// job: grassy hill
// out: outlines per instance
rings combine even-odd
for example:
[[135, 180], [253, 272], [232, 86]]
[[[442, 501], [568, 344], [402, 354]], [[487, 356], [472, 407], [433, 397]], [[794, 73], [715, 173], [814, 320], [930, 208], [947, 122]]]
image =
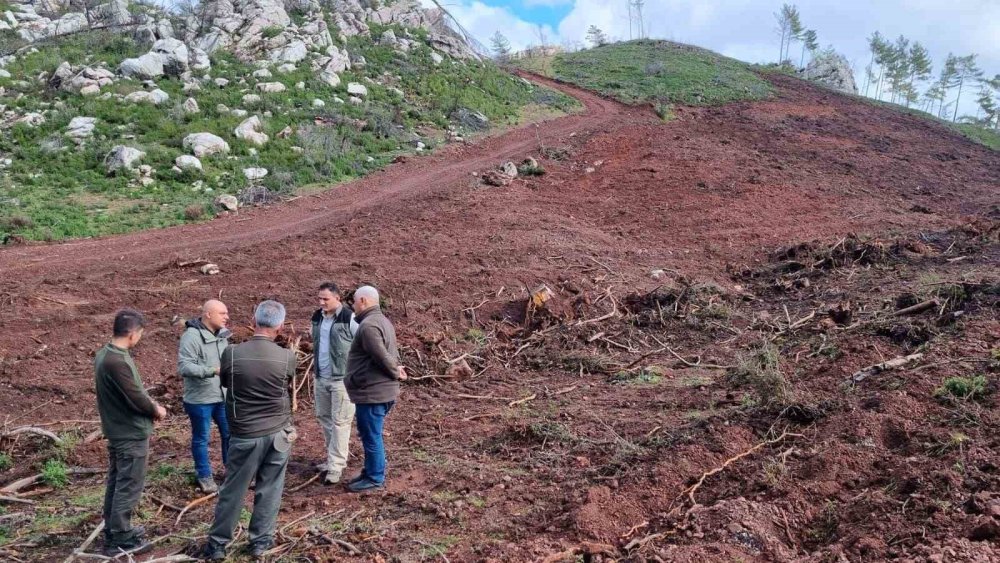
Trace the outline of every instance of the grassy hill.
[[666, 41], [640, 40], [612, 44], [572, 53], [564, 53], [553, 56], [518, 60], [514, 63], [521, 68], [570, 82], [614, 97], [626, 103], [640, 103], [651, 102], [660, 106], [662, 111], [667, 111], [669, 104], [712, 105], [741, 100], [763, 99], [771, 95], [772, 87], [743, 63], [700, 48]]
[[[463, 136], [479, 133], [453, 120], [456, 110], [465, 109], [485, 115], [494, 129], [518, 123], [524, 115], [571, 110], [577, 102], [556, 92], [531, 86], [488, 63], [447, 59], [435, 65], [430, 47], [422, 43], [405, 55], [372, 40], [390, 27], [371, 24], [372, 36], [351, 36], [343, 47], [368, 61], [364, 68], [345, 71], [338, 89], [325, 84], [305, 65], [283, 75], [272, 68], [273, 77], [257, 80], [251, 75], [258, 68], [242, 63], [224, 51], [212, 56], [211, 81], [202, 81], [199, 91], [184, 92], [181, 79], [160, 77], [155, 86], [171, 96], [165, 104], [123, 102], [119, 97], [87, 96], [48, 87], [42, 73], [50, 75], [63, 61], [115, 69], [122, 60], [148, 51], [126, 34], [97, 31], [77, 34], [37, 46], [37, 52], [25, 54], [6, 67], [11, 76], [0, 79], [7, 110], [16, 115], [43, 112], [46, 122], [37, 126], [7, 122], [0, 132], [0, 157], [11, 161], [0, 173], [0, 238], [13, 234], [27, 239], [48, 240], [109, 234], [172, 225], [213, 215], [213, 199], [220, 194], [236, 194], [249, 183], [242, 171], [249, 167], [265, 167], [269, 173], [260, 183], [280, 195], [290, 195], [303, 186], [332, 184], [379, 170], [401, 152], [415, 152], [421, 142], [429, 151], [450, 139], [450, 129]], [[186, 134], [211, 131], [230, 143], [231, 153], [203, 158], [203, 172], [173, 171], [175, 157], [187, 153], [180, 145]], [[134, 174], [108, 175], [103, 160], [113, 146], [124, 144], [147, 153], [140, 163], [153, 166], [152, 183], [138, 184]], [[259, 115], [270, 141], [260, 148], [236, 138], [233, 130], [249, 116]], [[79, 115], [98, 118], [93, 137], [79, 148], [63, 135], [68, 122]], [[339, 103], [349, 100], [344, 90], [348, 82], [364, 83], [369, 93], [363, 104]], [[145, 88], [140, 81], [120, 80], [104, 91], [123, 96]], [[281, 93], [260, 93], [254, 82], [280, 82], [287, 88]], [[181, 106], [189, 96], [197, 101], [198, 113], [186, 113]], [[392, 27], [420, 40], [424, 30]], [[226, 88], [214, 85], [218, 77], [230, 81]], [[246, 94], [259, 94], [260, 101], [244, 101]], [[233, 115], [236, 108], [247, 110], [247, 116]]]

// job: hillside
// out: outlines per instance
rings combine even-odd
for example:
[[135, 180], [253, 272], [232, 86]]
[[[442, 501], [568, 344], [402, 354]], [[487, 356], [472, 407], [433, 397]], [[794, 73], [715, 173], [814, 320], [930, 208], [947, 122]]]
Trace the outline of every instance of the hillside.
[[[992, 561], [1000, 559], [997, 382], [1000, 372], [1000, 227], [997, 192], [1000, 155], [937, 123], [777, 74], [759, 74], [769, 95], [709, 106], [670, 102], [670, 118], [570, 84], [533, 77], [539, 84], [580, 100], [583, 110], [405, 160], [328, 191], [210, 221], [96, 239], [0, 247], [0, 411], [0, 488], [9, 487], [0, 512], [0, 559], [64, 561], [99, 524], [102, 483], [106, 452], [95, 421], [91, 353], [106, 342], [109, 321], [120, 306], [138, 307], [150, 321], [135, 359], [146, 383], [171, 412], [153, 435], [150, 478], [137, 518], [159, 542], [152, 558], [195, 552], [212, 517], [212, 501], [178, 510], [201, 496], [191, 485], [190, 437], [176, 369], [177, 319], [193, 316], [207, 297], [226, 300], [239, 339], [245, 338], [253, 304], [270, 297], [288, 304], [287, 343], [297, 340], [315, 308], [315, 286], [330, 279], [347, 288], [374, 283], [396, 328], [402, 359], [412, 374], [386, 423], [389, 465], [386, 489], [361, 496], [318, 484], [313, 466], [323, 448], [310, 394], [309, 349], [300, 350], [296, 428], [274, 557], [285, 560], [514, 561]], [[680, 65], [705, 77], [702, 51]], [[527, 173], [493, 182], [508, 162]], [[360, 445], [354, 440], [348, 474], [360, 468]], [[619, 77], [617, 89], [635, 92], [647, 87]], [[199, 272], [206, 260], [219, 265], [217, 276]], [[52, 431], [60, 441], [24, 429], [26, 425]]]
[[[101, 235], [175, 224], [214, 216], [218, 196], [236, 196], [246, 205], [293, 196], [305, 187], [323, 188], [382, 168], [400, 154], [418, 154], [518, 123], [572, 109], [571, 99], [511, 77], [477, 55], [417, 2], [401, 1], [376, 10], [365, 3], [340, 2], [331, 10], [309, 2], [286, 6], [266, 0], [242, 1], [237, 16], [225, 16], [224, 2], [203, 3], [204, 12], [183, 17], [118, 0], [110, 4], [125, 11], [99, 10], [90, 23], [78, 21], [83, 14], [52, 4], [9, 4], [18, 26], [0, 32], [9, 54], [1, 59], [0, 85], [4, 98], [0, 141], [0, 235], [46, 240]], [[199, 146], [188, 136], [205, 133]]]

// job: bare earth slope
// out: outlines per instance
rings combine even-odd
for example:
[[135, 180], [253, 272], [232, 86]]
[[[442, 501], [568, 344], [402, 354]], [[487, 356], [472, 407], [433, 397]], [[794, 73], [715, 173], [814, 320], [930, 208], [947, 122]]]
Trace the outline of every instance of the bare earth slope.
[[[877, 314], [932, 270], [940, 281], [995, 274], [998, 261], [995, 229], [955, 230], [995, 213], [1000, 200], [1000, 156], [941, 127], [781, 77], [773, 77], [777, 99], [712, 108], [678, 108], [676, 120], [664, 124], [645, 108], [627, 107], [573, 87], [531, 77], [583, 100], [585, 111], [393, 166], [382, 173], [283, 205], [190, 226], [60, 244], [0, 249], [0, 408], [19, 424], [95, 418], [90, 363], [118, 307], [137, 306], [152, 320], [136, 362], [174, 414], [154, 440], [156, 464], [182, 464], [188, 456], [175, 362], [175, 315], [192, 316], [205, 298], [222, 296], [240, 327], [248, 323], [252, 305], [266, 296], [286, 302], [295, 328], [307, 327], [316, 285], [329, 279], [350, 287], [368, 281], [382, 288], [404, 345], [404, 358], [419, 376], [444, 375], [449, 359], [465, 354], [477, 376], [464, 382], [429, 378], [408, 385], [388, 424], [391, 473], [387, 492], [358, 498], [314, 484], [287, 496], [281, 522], [345, 510], [322, 525], [354, 517], [327, 531], [374, 557], [531, 560], [562, 552], [699, 560], [712, 557], [781, 560], [845, 553], [854, 560], [966, 550], [981, 515], [961, 508], [965, 498], [997, 486], [993, 415], [983, 412], [976, 428], [960, 428], [972, 445], [931, 456], [922, 444], [953, 432], [931, 394], [946, 372], [923, 370], [910, 387], [843, 395], [838, 384], [864, 366], [913, 351], [911, 339], [820, 326], [830, 303], [850, 300], [856, 319]], [[763, 401], [753, 401], [720, 370], [688, 366], [664, 351], [668, 346], [694, 363], [730, 364], [758, 341], [757, 333], [777, 342], [793, 394], [781, 404], [825, 405], [819, 415], [787, 429], [798, 436], [764, 448], [702, 486], [695, 508], [681, 492], [699, 476], [792, 424]], [[776, 291], [770, 265], [776, 249], [818, 239], [833, 255], [854, 242], [851, 233], [922, 242], [913, 257], [884, 244], [886, 262], [855, 256], [815, 275], [810, 285], [789, 280], [788, 291]], [[986, 357], [1000, 342], [995, 301], [969, 290], [967, 325], [937, 330], [935, 354]], [[290, 469], [289, 488], [306, 481], [323, 444], [304, 391], [297, 420], [303, 432]], [[548, 172], [501, 188], [481, 186], [476, 176], [503, 161], [535, 156]], [[98, 521], [96, 510], [48, 545], [9, 548], [20, 557], [66, 555]], [[210, 508], [196, 508], [179, 527], [148, 498], [144, 515], [155, 534], [184, 533], [210, 518]], [[30, 475], [47, 454], [40, 441], [4, 443], [18, 462], [0, 481]], [[282, 543], [319, 559], [345, 556], [301, 525], [286, 531]], [[543, 282], [556, 292], [551, 309], [524, 319], [525, 291]], [[659, 320], [650, 321], [649, 296], [671, 287], [694, 287], [691, 280], [714, 284], [713, 297], [684, 292], [654, 303]], [[102, 467], [102, 444], [80, 445], [67, 456], [73, 465]], [[152, 493], [181, 505], [195, 496], [185, 485], [152, 485]], [[906, 466], [922, 464], [920, 474], [949, 473], [909, 489]], [[209, 277], [182, 263], [202, 259], [219, 264], [223, 273]], [[821, 337], [839, 342], [838, 355], [813, 354]], [[968, 448], [975, 448], [980, 475], [969, 475]], [[875, 522], [866, 515], [876, 510], [894, 511]], [[664, 269], [665, 279], [650, 279], [652, 269]], [[880, 407], [862, 407], [875, 394]]]

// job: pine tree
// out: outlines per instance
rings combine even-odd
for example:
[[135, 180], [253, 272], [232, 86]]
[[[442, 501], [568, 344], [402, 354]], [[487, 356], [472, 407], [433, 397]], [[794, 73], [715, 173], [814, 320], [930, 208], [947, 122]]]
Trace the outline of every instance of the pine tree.
[[890, 101], [894, 103], [907, 92], [907, 79], [910, 75], [909, 54], [909, 40], [901, 35], [896, 40], [894, 44], [889, 47], [889, 53], [886, 62], [890, 89], [892, 93]]
[[779, 12], [774, 14], [777, 22], [777, 27], [775, 31], [780, 37], [779, 56], [778, 65], [783, 64], [787, 58], [787, 54], [786, 43], [789, 47], [796, 29], [801, 30], [801, 23], [798, 11], [794, 5], [784, 4]]
[[786, 49], [786, 57], [790, 57], [790, 49], [793, 40], [798, 41], [802, 41], [804, 38], [805, 29], [801, 21], [800, 15], [797, 8], [793, 5], [789, 14], [790, 20], [790, 29], [791, 33], [788, 42], [788, 46]]
[[802, 37], [803, 41], [803, 44], [799, 67], [803, 67], [804, 63], [804, 56], [807, 49], [812, 55], [819, 47], [817, 33], [814, 29], [810, 29], [805, 31]]
[[884, 43], [884, 39], [877, 30], [868, 39], [868, 43], [871, 55], [870, 63], [866, 68], [866, 83], [864, 92], [864, 96], [868, 96], [869, 88], [876, 80], [875, 67], [877, 63], [878, 55], [882, 50], [882, 46]]
[[608, 41], [607, 37], [604, 32], [594, 25], [590, 25], [586, 34], [587, 40], [595, 47], [606, 45]]
[[907, 89], [910, 95], [907, 98], [907, 108], [917, 95], [917, 83], [925, 81], [930, 75], [932, 71], [932, 64], [927, 49], [918, 42], [914, 42], [909, 52], [909, 57], [908, 64], [910, 72], [908, 87]]
[[992, 79], [984, 79], [980, 81], [981, 87], [977, 101], [977, 103], [984, 114], [983, 121], [984, 126], [1000, 130], [1000, 74], [996, 74]]
[[511, 53], [511, 46], [509, 41], [498, 29], [495, 34], [491, 38], [491, 48], [494, 54], [495, 59], [501, 62], [505, 62], [509, 60]]
[[976, 61], [977, 55], [974, 54], [956, 58], [956, 80], [958, 89], [958, 93], [955, 102], [955, 109], [953, 117], [953, 122], [957, 121], [957, 117], [963, 88], [966, 82], [980, 78], [983, 72], [978, 68]]
[[942, 68], [939, 78], [936, 85], [940, 88], [940, 93], [939, 106], [937, 116], [943, 120], [945, 107], [944, 101], [947, 96], [949, 90], [958, 84], [957, 78], [958, 72], [957, 66], [958, 62], [958, 58], [951, 53], [949, 53]]

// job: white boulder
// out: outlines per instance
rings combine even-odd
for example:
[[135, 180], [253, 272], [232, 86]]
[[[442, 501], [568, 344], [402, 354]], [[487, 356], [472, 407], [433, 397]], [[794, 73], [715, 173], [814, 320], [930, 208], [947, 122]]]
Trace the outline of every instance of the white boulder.
[[268, 142], [269, 136], [263, 132], [263, 124], [258, 116], [252, 116], [238, 125], [234, 131], [236, 137], [258, 146], [261, 146]]
[[83, 117], [79, 116], [73, 118], [69, 123], [65, 132], [65, 136], [69, 137], [76, 140], [81, 140], [91, 136], [95, 128], [97, 119], [93, 117]]
[[185, 150], [191, 150], [194, 156], [201, 158], [214, 154], [230, 152], [230, 147], [226, 141], [216, 135], [206, 132], [201, 132], [188, 135], [183, 140], [182, 144]]
[[242, 171], [247, 179], [253, 181], [262, 179], [267, 176], [268, 172], [267, 168], [254, 167], [246, 168]]
[[175, 160], [175, 166], [181, 170], [191, 170], [202, 171], [203, 167], [201, 161], [196, 157], [189, 155], [180, 155]]
[[258, 90], [264, 93], [277, 93], [284, 92], [286, 89], [285, 85], [279, 82], [266, 82], [262, 83], [258, 83], [256, 86]]
[[109, 175], [121, 169], [133, 169], [135, 164], [145, 156], [144, 152], [135, 148], [122, 145], [114, 146], [104, 159], [104, 164]]
[[348, 84], [347, 89], [348, 94], [353, 96], [364, 97], [368, 95], [368, 91], [367, 87], [361, 84], [352, 82]]

